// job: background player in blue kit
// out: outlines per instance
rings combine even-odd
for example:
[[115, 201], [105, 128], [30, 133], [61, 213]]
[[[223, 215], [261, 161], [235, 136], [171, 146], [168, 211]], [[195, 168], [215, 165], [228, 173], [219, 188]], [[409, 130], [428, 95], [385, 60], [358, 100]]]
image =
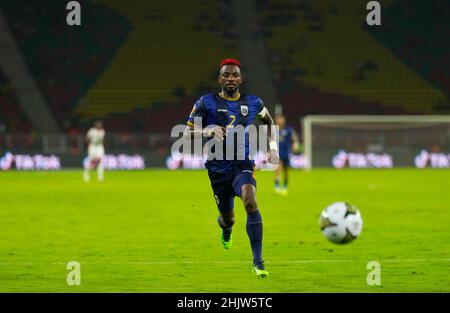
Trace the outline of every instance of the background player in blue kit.
[[[262, 247], [263, 229], [262, 220], [256, 197], [256, 182], [254, 174], [254, 163], [249, 156], [249, 137], [245, 136], [244, 145], [239, 147], [239, 140], [235, 140], [236, 144], [227, 147], [226, 137], [234, 134], [234, 129], [239, 125], [246, 127], [252, 124], [256, 117], [267, 126], [270, 139], [269, 163], [279, 163], [279, 158], [273, 119], [261, 100], [257, 96], [240, 94], [239, 88], [242, 82], [240, 67], [240, 62], [234, 59], [225, 59], [220, 64], [220, 70], [218, 81], [222, 87], [220, 92], [202, 96], [195, 104], [189, 117], [185, 134], [192, 137], [198, 135], [221, 141], [224, 145], [223, 156], [227, 149], [233, 149], [234, 159], [210, 159], [205, 163], [220, 214], [218, 220], [218, 225], [222, 228], [221, 237], [221, 242], [225, 249], [229, 249], [232, 245], [232, 227], [235, 222], [234, 205], [234, 196], [240, 197], [247, 213], [247, 220], [246, 229], [250, 242], [253, 255], [253, 272], [259, 277], [265, 277], [269, 274], [265, 268], [262, 256]], [[245, 151], [244, 159], [236, 159], [241, 148]], [[201, 117], [201, 126], [195, 123]]]
[[[279, 166], [275, 169], [275, 193], [283, 195], [287, 195], [288, 191], [288, 172], [290, 165], [289, 159], [293, 151], [298, 152], [300, 146], [298, 137], [295, 131], [292, 127], [286, 125], [286, 120], [284, 115], [277, 115], [275, 118], [275, 122], [279, 129], [279, 150], [280, 162]], [[283, 172], [284, 179], [283, 181], [283, 185], [280, 185], [281, 172]]]

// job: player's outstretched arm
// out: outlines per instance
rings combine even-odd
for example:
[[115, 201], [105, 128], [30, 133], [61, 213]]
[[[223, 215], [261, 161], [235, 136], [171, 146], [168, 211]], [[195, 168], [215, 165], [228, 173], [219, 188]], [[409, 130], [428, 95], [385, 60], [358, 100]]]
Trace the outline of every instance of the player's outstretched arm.
[[207, 138], [213, 137], [217, 138], [220, 141], [224, 140], [224, 138], [227, 134], [227, 130], [225, 127], [221, 126], [214, 125], [208, 126], [204, 128], [196, 127], [193, 125], [188, 125], [185, 129], [184, 134], [183, 136], [187, 139], [189, 139], [201, 137], [209, 137]]
[[292, 128], [292, 146], [294, 153], [298, 153], [300, 149], [300, 143], [299, 138], [296, 131]]
[[257, 116], [263, 124], [267, 125], [268, 126], [269, 148], [270, 149], [269, 156], [269, 162], [273, 164], [279, 164], [279, 158], [278, 147], [276, 137], [277, 134], [276, 129], [275, 123], [268, 110], [264, 107], [261, 111]]

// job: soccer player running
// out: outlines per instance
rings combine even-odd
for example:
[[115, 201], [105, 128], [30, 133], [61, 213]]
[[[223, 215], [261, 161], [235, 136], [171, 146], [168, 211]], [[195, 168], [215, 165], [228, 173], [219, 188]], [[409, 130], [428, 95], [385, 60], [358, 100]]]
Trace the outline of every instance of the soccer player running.
[[[201, 136], [211, 138], [220, 142], [225, 140], [227, 135], [234, 134], [235, 126], [247, 127], [257, 118], [268, 126], [268, 132], [270, 139], [269, 145], [270, 151], [268, 156], [269, 162], [278, 164], [279, 160], [274, 122], [262, 100], [255, 96], [241, 94], [239, 90], [242, 80], [240, 62], [234, 59], [225, 59], [220, 64], [220, 69], [218, 81], [221, 86], [221, 92], [202, 96], [195, 104], [190, 114], [185, 133], [186, 137]], [[244, 144], [245, 154], [245, 159], [237, 160], [224, 159], [220, 160], [208, 158], [205, 164], [219, 212], [218, 223], [222, 230], [220, 240], [225, 250], [232, 247], [232, 227], [235, 222], [234, 203], [234, 197], [237, 196], [241, 198], [247, 214], [246, 228], [253, 255], [253, 271], [257, 277], [263, 278], [267, 276], [268, 272], [265, 268], [262, 255], [263, 224], [256, 197], [256, 182], [254, 174], [254, 161], [248, 157], [249, 147], [248, 136], [245, 136]], [[201, 125], [196, 124], [197, 119], [201, 117]], [[240, 149], [235, 144], [233, 149]]]
[[88, 144], [88, 160], [84, 166], [84, 170], [83, 177], [85, 182], [90, 182], [90, 170], [97, 169], [97, 178], [99, 182], [103, 182], [104, 178], [104, 172], [103, 159], [105, 152], [104, 145], [103, 145], [105, 134], [105, 130], [103, 129], [103, 125], [101, 121], [96, 121], [93, 127], [88, 130], [86, 137], [86, 141]]
[[[290, 161], [289, 159], [293, 151], [298, 151], [300, 146], [298, 137], [295, 131], [292, 127], [286, 125], [286, 121], [285, 116], [280, 114], [275, 116], [275, 122], [279, 127], [279, 148], [280, 162], [279, 166], [275, 169], [275, 194], [287, 195], [288, 191], [288, 172], [290, 165]], [[280, 185], [281, 172], [283, 172], [284, 179], [283, 181], [284, 185]]]

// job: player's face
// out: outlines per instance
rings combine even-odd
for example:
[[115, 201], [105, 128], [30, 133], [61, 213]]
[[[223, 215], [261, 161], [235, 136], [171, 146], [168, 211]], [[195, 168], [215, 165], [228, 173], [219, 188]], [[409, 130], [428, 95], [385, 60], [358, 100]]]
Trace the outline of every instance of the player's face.
[[219, 79], [218, 80], [221, 85], [223, 90], [227, 92], [228, 94], [232, 94], [236, 92], [239, 88], [242, 82], [242, 79], [239, 66], [233, 65], [224, 65], [221, 70], [219, 75]]
[[285, 125], [285, 117], [283, 116], [277, 116], [275, 120], [275, 123], [281, 127], [284, 127]]
[[101, 122], [97, 122], [96, 121], [95, 126], [97, 129], [101, 129], [103, 126]]

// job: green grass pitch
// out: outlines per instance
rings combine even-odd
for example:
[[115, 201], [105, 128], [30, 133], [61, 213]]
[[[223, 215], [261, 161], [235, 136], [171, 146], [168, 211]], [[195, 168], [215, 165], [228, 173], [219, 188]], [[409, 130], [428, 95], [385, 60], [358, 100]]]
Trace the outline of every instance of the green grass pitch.
[[[251, 272], [251, 251], [245, 228], [245, 212], [239, 198], [235, 200], [236, 219], [233, 248], [225, 251], [219, 243], [219, 229], [216, 222], [218, 215], [206, 171], [181, 171], [151, 170], [139, 172], [106, 172], [106, 181], [101, 184], [94, 179], [87, 184], [82, 181], [81, 171], [50, 172], [0, 172], [0, 292], [450, 292], [450, 178], [448, 170], [332, 170], [318, 169], [311, 172], [291, 171], [290, 192], [286, 198], [273, 194], [273, 172], [257, 172], [259, 205], [264, 223], [264, 256], [270, 275], [267, 279], [257, 279]], [[335, 245], [325, 239], [318, 228], [318, 217], [323, 208], [334, 201], [347, 201], [360, 207], [365, 226], [360, 237], [348, 245]], [[66, 264], [74, 260], [81, 264], [81, 286], [68, 286], [66, 282]], [[368, 273], [367, 262], [377, 260], [381, 266], [381, 286], [369, 286], [366, 280]]]

